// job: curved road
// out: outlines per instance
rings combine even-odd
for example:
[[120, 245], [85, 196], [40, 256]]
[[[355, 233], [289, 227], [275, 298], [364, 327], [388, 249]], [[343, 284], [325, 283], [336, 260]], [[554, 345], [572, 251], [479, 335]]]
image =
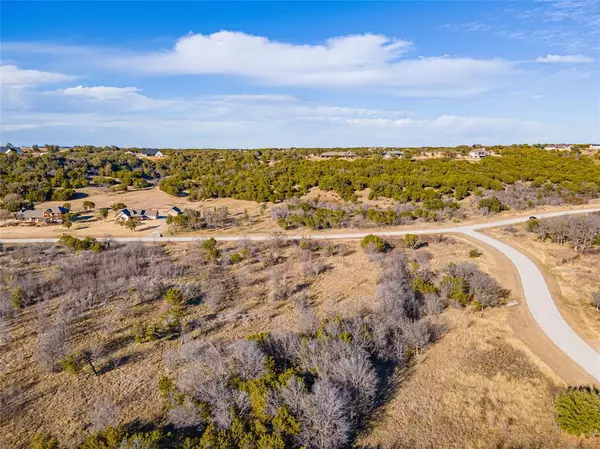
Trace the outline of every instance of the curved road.
[[[481, 224], [434, 229], [416, 230], [323, 234], [285, 235], [285, 239], [309, 238], [319, 240], [359, 239], [370, 233], [382, 236], [402, 236], [410, 233], [421, 234], [461, 233], [481, 241], [497, 249], [511, 259], [519, 273], [528, 307], [537, 323], [543, 331], [554, 343], [559, 348], [596, 380], [600, 383], [600, 355], [573, 331], [561, 315], [556, 306], [541, 272], [531, 260], [515, 249], [497, 240], [476, 231], [479, 229], [516, 224], [525, 221], [525, 216]], [[203, 241], [206, 237], [161, 237], [152, 236], [139, 238], [114, 238], [113, 240], [121, 242], [184, 242]], [[583, 209], [535, 214], [539, 218], [544, 218], [600, 211], [600, 207], [592, 209]], [[218, 241], [264, 240], [271, 239], [272, 235], [252, 235], [248, 236], [214, 236]], [[0, 243], [55, 243], [58, 239], [31, 238], [33, 239], [0, 239]]]

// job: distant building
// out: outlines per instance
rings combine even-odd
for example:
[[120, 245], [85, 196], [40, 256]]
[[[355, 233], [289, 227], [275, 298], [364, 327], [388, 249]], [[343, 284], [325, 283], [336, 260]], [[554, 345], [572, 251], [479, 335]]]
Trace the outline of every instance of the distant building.
[[158, 211], [150, 210], [147, 211], [142, 209], [122, 209], [115, 215], [115, 220], [120, 221], [127, 221], [132, 218], [138, 218], [142, 220], [153, 219], [157, 219], [159, 215]]
[[25, 222], [36, 223], [40, 222], [53, 223], [60, 223], [63, 221], [63, 217], [68, 211], [68, 209], [59, 206], [45, 209], [23, 210], [15, 215], [18, 221]]
[[486, 157], [489, 156], [489, 152], [484, 148], [480, 148], [482, 149], [473, 150], [469, 152], [469, 157], [473, 159], [481, 159]]
[[329, 152], [325, 152], [320, 155], [323, 158], [332, 158], [336, 157], [345, 158], [355, 158], [356, 154], [352, 152], [348, 151], [343, 152], [341, 151], [331, 151]]
[[590, 150], [600, 150], [600, 144], [590, 144], [589, 149]]
[[15, 147], [11, 145], [6, 145], [8, 146], [0, 146], [0, 154], [11, 154], [22, 155], [23, 153], [22, 149], [18, 147]]
[[572, 149], [572, 145], [568, 144], [549, 144], [551, 145], [546, 145], [543, 150], [552, 151], [569, 151]]
[[182, 213], [181, 209], [175, 206], [166, 211], [166, 215], [169, 216], [177, 216], [182, 214]]
[[405, 153], [402, 151], [388, 151], [384, 153], [383, 158], [384, 159], [388, 159], [401, 158], [403, 157]]
[[163, 153], [158, 149], [151, 149], [147, 148], [141, 150], [142, 155], [146, 157], [165, 157], [165, 154]]

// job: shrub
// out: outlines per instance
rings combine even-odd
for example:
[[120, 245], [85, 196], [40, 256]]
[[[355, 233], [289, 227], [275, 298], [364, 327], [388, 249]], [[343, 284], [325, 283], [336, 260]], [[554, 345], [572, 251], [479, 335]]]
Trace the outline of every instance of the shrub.
[[483, 209], [488, 211], [490, 213], [497, 213], [510, 209], [505, 205], [495, 196], [490, 198], [482, 198], [479, 202], [479, 206], [478, 204], [479, 209]]
[[75, 194], [75, 190], [70, 188], [61, 188], [53, 191], [52, 196], [52, 200], [55, 201], [66, 201], [72, 199]]
[[386, 242], [381, 237], [371, 234], [365, 236], [361, 241], [361, 248], [366, 249], [372, 247], [378, 252], [385, 252], [388, 246]]
[[36, 434], [30, 441], [29, 449], [60, 449], [59, 443], [57, 439], [48, 435], [42, 434]]
[[483, 254], [476, 249], [471, 249], [469, 252], [469, 257], [472, 258], [477, 258], [481, 256]]
[[407, 248], [413, 249], [417, 249], [420, 245], [419, 237], [415, 234], [406, 234], [404, 238], [404, 242]]
[[82, 368], [81, 364], [79, 362], [75, 356], [70, 354], [61, 361], [62, 370], [73, 375], [78, 375]]
[[559, 394], [556, 400], [556, 419], [560, 428], [568, 433], [579, 436], [592, 436], [600, 434], [600, 391], [596, 387], [588, 386], [579, 386], [577, 387], [571, 387]]
[[126, 204], [121, 202], [116, 202], [118, 203], [114, 203], [109, 207], [115, 212], [119, 210], [127, 208]]
[[220, 252], [217, 247], [217, 242], [215, 238], [211, 237], [203, 242], [201, 246], [203, 250], [210, 258], [215, 259], [219, 257], [220, 253]]

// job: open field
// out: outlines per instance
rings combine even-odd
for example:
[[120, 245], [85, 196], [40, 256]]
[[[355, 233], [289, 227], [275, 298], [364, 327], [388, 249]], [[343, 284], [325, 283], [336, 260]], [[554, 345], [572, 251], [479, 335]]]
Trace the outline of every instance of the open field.
[[[39, 431], [53, 433], [69, 448], [91, 431], [91, 412], [99, 399], [108, 398], [117, 405], [120, 423], [149, 423], [162, 419], [162, 401], [156, 386], [160, 376], [167, 372], [172, 351], [180, 348], [182, 342], [199, 339], [212, 342], [229, 341], [256, 333], [298, 330], [301, 324], [293, 298], [302, 293], [309, 298], [319, 318], [337, 315], [347, 318], [375, 306], [377, 280], [380, 271], [378, 259], [369, 258], [355, 242], [333, 242], [330, 250], [315, 241], [311, 250], [296, 247], [256, 247], [255, 258], [265, 261], [268, 253], [280, 260], [273, 268], [266, 268], [260, 263], [243, 262], [229, 267], [231, 275], [244, 290], [215, 311], [206, 301], [186, 305], [186, 321], [197, 324], [179, 340], [161, 340], [140, 344], [133, 341], [131, 330], [135, 322], [156, 319], [165, 312], [164, 301], [147, 300], [130, 292], [96, 304], [75, 315], [70, 343], [74, 352], [91, 347], [103, 348], [95, 363], [101, 375], [94, 376], [88, 368], [76, 377], [67, 373], [47, 373], [38, 367], [36, 345], [40, 314], [54, 317], [64, 307], [63, 300], [56, 298], [48, 303], [47, 312], [41, 312], [39, 307], [29, 306], [9, 320], [9, 342], [0, 349], [2, 405], [9, 413], [2, 416], [0, 432], [11, 447], [24, 447], [31, 436]], [[487, 448], [504, 442], [507, 447], [519, 443], [524, 447], [567, 447], [574, 442], [557, 431], [552, 416], [554, 395], [565, 383], [516, 337], [508, 323], [511, 314], [518, 313], [522, 306], [510, 309], [488, 309], [481, 313], [470, 309], [447, 309], [439, 318], [446, 330], [442, 338], [417, 357], [408, 370], [400, 372], [399, 387], [374, 417], [373, 424], [360, 431], [359, 442], [390, 447]], [[430, 237], [428, 247], [406, 253], [422, 266], [435, 271], [451, 262], [468, 261], [501, 280], [510, 275], [509, 270], [498, 274], [498, 264], [492, 253], [484, 250], [478, 258], [470, 258], [471, 244], [451, 237], [440, 240]], [[164, 245], [165, 257], [177, 266], [187, 267], [173, 278], [176, 285], [204, 281], [212, 266], [197, 263], [201, 254], [195, 245]], [[289, 286], [304, 286], [285, 300], [269, 300], [273, 269]], [[21, 262], [10, 261], [8, 265], [26, 263], [35, 273], [35, 248], [28, 248]], [[306, 274], [307, 261], [321, 261], [325, 268], [317, 276]], [[239, 248], [234, 243], [222, 246], [223, 254], [231, 254]], [[589, 440], [580, 447], [592, 448], [596, 442]], [[518, 298], [518, 292], [512, 292], [511, 297]]]
[[535, 261], [544, 274], [560, 312], [572, 328], [593, 347], [600, 352], [600, 314], [591, 303], [592, 293], [600, 290], [600, 253], [597, 248], [592, 248], [583, 254], [577, 253], [568, 245], [561, 245], [550, 242], [540, 242], [534, 234], [526, 232], [525, 225], [518, 225], [515, 230], [493, 229], [487, 231], [490, 235], [516, 248]]
[[[70, 230], [60, 225], [18, 226], [8, 226], [0, 227], [0, 238], [57, 238], [65, 233], [78, 237], [87, 236], [101, 238], [108, 236], [117, 237], [140, 237], [162, 233], [166, 235], [207, 236], [215, 235], [256, 234], [278, 232], [294, 234], [299, 232], [283, 231], [271, 217], [272, 203], [259, 204], [254, 202], [227, 198], [218, 198], [195, 202], [190, 202], [184, 197], [175, 197], [167, 194], [156, 187], [142, 190], [114, 193], [99, 187], [78, 188], [78, 198], [68, 201], [75, 212], [82, 211], [83, 201], [93, 201], [96, 206], [95, 211], [82, 212]], [[106, 208], [117, 202], [122, 202], [130, 208], [166, 210], [173, 206], [194, 209], [227, 207], [231, 219], [238, 223], [224, 228], [196, 231], [175, 231], [168, 228], [163, 219], [146, 221], [133, 232], [117, 224], [114, 220], [114, 213], [110, 210], [106, 222], [97, 217], [97, 209]], [[476, 207], [472, 199], [466, 199], [461, 202], [466, 214], [464, 219], [457, 221], [452, 225], [469, 225], [516, 217], [526, 217], [544, 212], [598, 207], [600, 199], [591, 200], [587, 205], [541, 206], [528, 211], [511, 210], [484, 217], [476, 213]], [[435, 229], [449, 226], [447, 221], [429, 223], [419, 220], [406, 226], [366, 227], [360, 229], [365, 232], [387, 230]], [[320, 191], [317, 187], [301, 198], [308, 201], [318, 200], [343, 205], [351, 205], [334, 192]], [[358, 193], [361, 204], [385, 208], [396, 204], [389, 199], [368, 200], [369, 189]], [[64, 202], [50, 201], [36, 205], [36, 209], [62, 205]], [[301, 228], [302, 233], [308, 234], [319, 233], [336, 233], [335, 229], [320, 231], [311, 231]], [[250, 222], [244, 220], [244, 212], [248, 212]]]

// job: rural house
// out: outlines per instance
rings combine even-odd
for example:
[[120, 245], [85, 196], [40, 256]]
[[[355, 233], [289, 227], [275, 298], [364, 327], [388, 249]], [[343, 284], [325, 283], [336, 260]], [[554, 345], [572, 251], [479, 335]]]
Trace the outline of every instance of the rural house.
[[52, 208], [32, 210], [23, 210], [16, 214], [16, 219], [21, 222], [38, 223], [42, 222], [49, 223], [63, 223], [63, 217], [68, 211], [67, 209], [60, 206], [52, 207]]
[[489, 152], [484, 148], [480, 148], [482, 149], [473, 150], [469, 152], [469, 157], [473, 159], [481, 159], [486, 157], [489, 156]]
[[158, 158], [165, 157], [165, 154], [163, 153], [158, 149], [152, 149], [146, 148], [141, 150], [142, 155], [145, 157], [156, 157]]
[[160, 215], [159, 211], [155, 210], [133, 209], [122, 209], [115, 215], [115, 220], [120, 221], [127, 221], [132, 218], [138, 218], [142, 220], [154, 219], [158, 219]]
[[401, 158], [404, 156], [404, 152], [402, 151], [388, 151], [384, 153], [383, 158], [384, 159], [388, 159]]
[[23, 153], [22, 149], [18, 147], [13, 147], [12, 145], [9, 145], [5, 146], [0, 146], [0, 154], [4, 154], [9, 155], [9, 154], [22, 155]]
[[166, 211], [166, 215], [169, 216], [177, 216], [182, 214], [182, 210], [175, 206], [173, 206], [173, 207]]
[[549, 145], [545, 145], [544, 150], [553, 151], [553, 150], [560, 151], [569, 151], [572, 149], [572, 145], [566, 144], [553, 144]]
[[331, 151], [329, 152], [325, 152], [320, 155], [323, 158], [331, 158], [335, 157], [348, 158], [355, 158], [356, 154], [352, 152], [348, 151]]

